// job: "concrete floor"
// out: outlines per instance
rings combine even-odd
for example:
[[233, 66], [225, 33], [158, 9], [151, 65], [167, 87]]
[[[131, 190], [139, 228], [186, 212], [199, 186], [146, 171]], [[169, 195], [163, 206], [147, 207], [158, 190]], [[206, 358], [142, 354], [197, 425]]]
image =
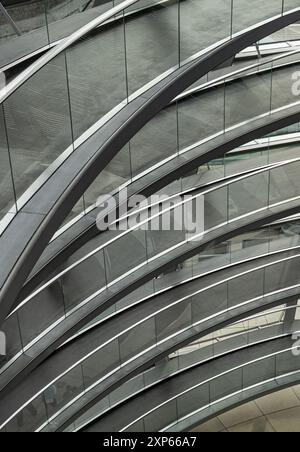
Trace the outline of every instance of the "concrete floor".
[[193, 429], [192, 432], [198, 433], [211, 432], [249, 433], [251, 432], [256, 433], [295, 432], [300, 432], [300, 386], [294, 386], [294, 387], [282, 390], [268, 395], [229, 411]]

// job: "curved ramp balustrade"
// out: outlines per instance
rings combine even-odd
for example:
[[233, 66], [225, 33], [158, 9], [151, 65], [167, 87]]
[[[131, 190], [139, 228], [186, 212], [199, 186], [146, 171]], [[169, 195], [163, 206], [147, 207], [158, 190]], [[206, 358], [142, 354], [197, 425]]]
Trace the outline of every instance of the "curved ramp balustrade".
[[[181, 182], [178, 178], [181, 172], [195, 171], [196, 166], [206, 162], [214, 156], [223, 156], [225, 150], [232, 149], [235, 139], [243, 139], [256, 137], [261, 133], [258, 126], [268, 127], [268, 122], [274, 121], [273, 128], [284, 120], [291, 122], [298, 117], [298, 98], [292, 94], [292, 77], [298, 66], [299, 53], [297, 52], [287, 57], [280, 57], [271, 62], [251, 66], [247, 70], [237, 71], [225, 78], [212, 82], [200, 91], [194, 91], [156, 117], [131, 141], [130, 148], [124, 148], [86, 192], [83, 199], [75, 206], [79, 213], [85, 205], [83, 213], [85, 216], [74, 225], [63, 236], [59, 235], [56, 243], [52, 243], [39, 264], [43, 271], [41, 275], [35, 275], [38, 269], [34, 269], [35, 285], [46, 273], [47, 262], [53, 268], [58, 266], [57, 259], [63, 259], [59, 252], [59, 248], [63, 248], [63, 253], [65, 257], [69, 242], [73, 251], [77, 242], [82, 243], [84, 239], [82, 232], [86, 233], [87, 237], [96, 233], [94, 219], [98, 211], [93, 208], [99, 195], [108, 193], [122, 185], [129, 184], [128, 188], [131, 193], [152, 193], [156, 185], [163, 187], [171, 178], [178, 179], [172, 186], [172, 190], [184, 188], [191, 188], [205, 182], [201, 172], [201, 177], [190, 177], [191, 185], [186, 179]], [[234, 111], [237, 116], [235, 121], [243, 121], [239, 107], [242, 101], [249, 116], [249, 123], [224, 129], [221, 125], [225, 123], [228, 109]], [[275, 162], [279, 154], [265, 152], [255, 165], [266, 165], [270, 162]], [[193, 144], [178, 152], [178, 138]], [[220, 178], [233, 174], [226, 167], [218, 169]], [[279, 89], [282, 93], [280, 100], [276, 100], [276, 108], [270, 109], [270, 105], [275, 103], [276, 93]], [[260, 113], [254, 117], [251, 126], [250, 115]], [[183, 134], [178, 134], [177, 125], [183, 130]], [[179, 114], [183, 109], [185, 113], [182, 120]], [[253, 133], [247, 134], [249, 127], [253, 127]], [[29, 286], [34, 290], [32, 277]], [[245, 171], [250, 168], [245, 160]], [[157, 167], [158, 160], [165, 163]], [[219, 131], [214, 135], [211, 128]], [[144, 171], [148, 166], [154, 170]], [[55, 259], [51, 264], [51, 259], [55, 254]], [[262, 113], [265, 105], [266, 112]], [[215, 123], [211, 120], [217, 118]], [[210, 90], [211, 85], [215, 90]], [[291, 119], [286, 119], [291, 114]]]
[[[206, 56], [200, 57], [201, 63], [196, 60], [179, 69], [170, 76], [172, 81], [168, 83], [167, 78], [143, 94], [142, 98], [138, 98], [129, 104], [109, 122], [110, 127], [105, 130], [105, 126], [101, 129], [102, 141], [109, 145], [104, 152], [104, 148], [98, 151], [93, 158], [87, 151], [84, 155], [74, 152], [62, 165], [27, 204], [26, 208], [19, 212], [1, 238], [6, 244], [5, 249], [1, 254], [4, 260], [1, 278], [1, 297], [2, 318], [7, 314], [17, 294], [35, 262], [70, 208], [84, 191], [101, 170], [96, 163], [103, 167], [113, 158], [112, 147], [115, 153], [153, 116], [166, 104], [180, 92], [195, 81], [201, 75], [200, 66], [205, 73], [228, 58], [230, 52], [234, 54], [255, 40], [283, 26], [297, 19], [298, 10], [294, 13], [286, 14], [274, 20], [268, 22], [238, 37], [232, 39], [229, 43], [219, 47]], [[23, 235], [21, 244], [15, 240], [20, 220], [22, 224]], [[118, 133], [112, 137], [112, 126], [118, 124]], [[134, 131], [130, 124], [129, 117], [137, 127]], [[53, 204], [49, 198], [51, 192], [51, 199], [60, 200]], [[9, 239], [10, 234], [14, 234], [14, 241]], [[74, 161], [80, 156], [80, 165]], [[93, 134], [93, 140], [98, 139], [97, 134]], [[125, 126], [124, 122], [126, 114], [128, 119]], [[122, 115], [122, 126], [117, 122], [121, 119]], [[64, 45], [67, 46], [70, 41], [66, 40]], [[84, 177], [85, 181], [79, 176], [79, 172]], [[9, 249], [9, 243], [14, 249]], [[64, 177], [60, 177], [63, 170]], [[177, 77], [180, 72], [181, 76]]]
[[[299, 354], [292, 353], [295, 349], [294, 340], [290, 336], [285, 338], [275, 340], [255, 345], [245, 350], [234, 352], [228, 355], [198, 366], [151, 389], [146, 393], [118, 409], [114, 413], [84, 430], [89, 432], [103, 431], [108, 422], [114, 420], [112, 424], [117, 431], [135, 432], [140, 431], [150, 432], [161, 431], [187, 431], [197, 422], [201, 422], [212, 416], [225, 411], [233, 405], [237, 406], [258, 396], [264, 395], [292, 385], [299, 382]], [[127, 408], [126, 415], [124, 415], [125, 406]]]
[[[177, 288], [170, 294], [163, 294], [152, 299], [150, 303], [144, 302], [83, 335], [61, 348], [20, 383], [17, 388], [2, 398], [2, 423], [12, 409], [22, 405], [37, 393], [39, 394], [32, 402], [32, 407], [41, 407], [41, 412], [45, 412], [44, 395], [40, 389], [47, 387], [55, 387], [58, 393], [64, 394], [61, 398], [61, 404], [54, 407], [47, 406], [47, 416], [27, 416], [28, 422], [34, 424], [30, 428], [38, 428], [37, 421], [41, 424], [53, 420], [53, 426], [57, 425], [57, 413], [68, 403], [68, 408], [59, 422], [66, 421], [65, 415], [71, 419], [81, 410], [85, 410], [100, 398], [141, 370], [148, 368], [151, 364], [197, 338], [202, 337], [224, 325], [243, 318], [251, 313], [262, 311], [270, 307], [293, 301], [299, 296], [299, 253], [289, 251], [266, 257], [209, 274], [206, 278], [192, 281], [188, 285]], [[64, 388], [70, 384], [78, 390], [65, 397]], [[241, 283], [245, 289], [241, 296], [240, 291]], [[10, 425], [16, 427], [16, 417]], [[31, 411], [24, 407], [24, 413]], [[79, 395], [85, 396], [79, 400]]]

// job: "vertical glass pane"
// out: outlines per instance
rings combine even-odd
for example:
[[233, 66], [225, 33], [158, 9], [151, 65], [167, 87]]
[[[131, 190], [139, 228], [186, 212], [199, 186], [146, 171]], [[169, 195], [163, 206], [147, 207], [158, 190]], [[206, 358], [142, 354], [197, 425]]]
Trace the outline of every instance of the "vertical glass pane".
[[3, 109], [1, 106], [0, 111], [0, 194], [0, 221], [4, 215], [9, 212], [13, 212], [15, 209], [15, 204], [13, 186], [12, 177], [9, 159], [9, 154], [4, 118]]
[[286, 352], [276, 355], [276, 370], [277, 376], [279, 376], [293, 372], [299, 372], [300, 360], [300, 356], [292, 350], [291, 350], [286, 351]]
[[162, 111], [144, 126], [133, 138], [130, 143], [132, 166], [132, 176], [134, 177], [156, 164], [177, 153], [177, 132], [176, 109], [174, 105]]
[[47, 420], [46, 406], [44, 400], [44, 395], [42, 394], [39, 396], [30, 403], [20, 412], [5, 426], [6, 432], [33, 432]]
[[228, 178], [228, 176], [236, 175], [243, 172], [248, 170], [258, 168], [267, 165], [269, 162], [269, 150], [257, 151], [251, 151], [247, 152], [245, 148], [242, 151], [238, 152], [235, 151], [225, 155], [225, 174]]
[[59, 280], [58, 280], [31, 299], [18, 310], [18, 314], [22, 339], [24, 347], [57, 321], [64, 317], [64, 306], [62, 288]]
[[108, 1], [100, 2], [91, 2], [88, 0], [72, 0], [66, 2], [62, 0], [47, 0], [47, 20], [49, 31], [49, 36], [50, 42], [54, 42], [71, 34], [90, 21], [107, 10], [113, 7], [113, 2]]
[[160, 313], [156, 317], [156, 322], [157, 340], [158, 342], [174, 334], [175, 334], [191, 325], [191, 304], [190, 300], [186, 300], [173, 306], [170, 308]]
[[118, 341], [114, 340], [108, 344], [103, 347], [98, 351], [85, 360], [82, 364], [84, 382], [85, 388], [89, 388], [93, 384], [98, 381], [106, 375], [112, 371], [118, 368], [120, 364], [120, 359], [119, 354]]
[[177, 421], [177, 409], [176, 400], [173, 400], [165, 404], [146, 416], [145, 416], [144, 420], [145, 430], [147, 432], [156, 432], [160, 431], [160, 430], [173, 422]]
[[205, 205], [205, 231], [209, 230], [209, 229], [219, 225], [227, 222], [228, 218], [228, 196], [227, 192], [228, 188], [224, 187], [210, 192], [204, 195]]
[[234, 306], [258, 297], [263, 296], [264, 292], [264, 270], [257, 270], [259, 271], [252, 272], [229, 281], [228, 282], [228, 299], [229, 307]]
[[260, 174], [242, 179], [229, 185], [228, 189], [229, 193], [229, 220], [231, 220], [268, 206], [268, 173], [260, 173]]
[[152, 318], [135, 327], [131, 330], [123, 334], [119, 339], [120, 348], [121, 362], [124, 363], [129, 359], [143, 351], [156, 343], [155, 320], [156, 319]]
[[270, 204], [271, 204], [286, 200], [296, 197], [300, 196], [300, 182], [299, 178], [300, 162], [294, 162], [291, 164], [286, 165], [270, 170]]
[[[300, 63], [291, 66], [287, 65], [286, 67], [280, 68], [277, 69], [273, 67], [272, 74], [272, 109], [275, 110], [280, 107], [288, 105], [298, 101], [300, 99], [295, 94], [293, 88], [293, 74], [299, 74]], [[284, 58], [279, 60], [279, 64], [283, 65], [290, 62], [288, 58]]]
[[106, 271], [108, 283], [118, 278], [137, 266], [146, 261], [147, 257], [145, 231], [136, 230], [126, 234], [106, 247], [104, 251], [105, 253], [105, 257]]
[[300, 221], [294, 221], [292, 222], [286, 222], [282, 224], [272, 227], [272, 233], [270, 233], [270, 251], [272, 251], [289, 248], [296, 247], [300, 245]]
[[275, 377], [276, 376], [275, 355], [265, 359], [261, 361], [256, 362], [246, 365], [243, 370], [243, 388], [245, 389], [252, 386], [252, 385], [261, 384], [262, 382]]
[[118, 153], [95, 180], [84, 194], [85, 207], [87, 210], [90, 206], [95, 205], [99, 197], [99, 196], [111, 194], [113, 192], [119, 187], [131, 179], [131, 163], [129, 146], [127, 145]]
[[[229, 38], [231, 29], [231, 0], [214, 0], [214, 2], [207, 0], [193, 0], [189, 1], [180, 1], [180, 44], [181, 62], [209, 46], [225, 38]], [[248, 9], [249, 4], [245, 4], [244, 8]]]
[[284, 13], [285, 12], [292, 9], [299, 7], [299, 0], [283, 0], [284, 9]]
[[5, 333], [6, 341], [6, 353], [4, 356], [0, 355], [0, 368], [13, 358], [16, 354], [22, 350], [22, 343], [20, 333], [18, 319], [16, 313], [6, 318], [1, 327], [1, 332]]
[[203, 92], [200, 92], [186, 98], [178, 103], [178, 117], [179, 139], [179, 145], [181, 150], [193, 145], [195, 145], [200, 141], [214, 136], [215, 134], [222, 133], [224, 129], [224, 86], [222, 85], [219, 87], [214, 87], [213, 90], [207, 90]]
[[223, 179], [225, 176], [224, 158], [219, 158], [221, 159], [216, 159], [209, 162], [195, 169], [189, 173], [184, 175], [182, 178], [182, 190], [194, 189], [199, 186]]
[[[125, 17], [126, 45], [129, 94], [131, 94], [155, 78], [178, 64], [179, 53], [178, 50], [178, 1], [162, 3], [155, 5], [156, 1], [151, 2], [154, 6], [141, 13]], [[127, 10], [125, 10], [125, 15], [127, 14]]]
[[262, 21], [270, 18], [276, 15], [281, 14], [282, 10], [282, 0], [270, 0], [263, 2], [260, 0], [255, 0], [251, 1], [251, 5], [245, 0], [233, 0], [233, 33], [240, 31], [256, 24]]
[[11, 155], [13, 171], [17, 196], [21, 195], [51, 164], [59, 156], [72, 144], [72, 140], [65, 60], [63, 53], [49, 63], [16, 91], [4, 102], [4, 109], [7, 122], [8, 141]]
[[209, 384], [205, 384], [197, 387], [193, 389], [185, 394], [179, 397], [178, 398], [177, 407], [178, 405], [178, 419], [180, 420], [181, 418], [194, 412], [209, 404], [210, 400], [209, 399]]
[[192, 313], [193, 323], [198, 322], [214, 314], [227, 309], [227, 283], [225, 283], [204, 291], [192, 297]]
[[[225, 112], [226, 128], [248, 121], [262, 114], [270, 112], [271, 86], [271, 73], [258, 73], [255, 75], [243, 75], [238, 79], [230, 83], [226, 82], [225, 97]], [[249, 6], [244, 8], [249, 14], [249, 9], [252, 10]]]
[[242, 369], [237, 369], [219, 377], [210, 382], [210, 390], [211, 402], [216, 401], [222, 398], [232, 394], [237, 391], [242, 390]]
[[80, 394], [84, 391], [83, 379], [82, 374], [81, 366], [78, 365], [44, 391], [44, 395], [47, 408], [47, 412], [49, 419], [56, 412], [58, 411]]
[[38, 1], [25, 4], [5, 5], [6, 10], [15, 25], [13, 27], [8, 19], [0, 11], [0, 38], [1, 52], [9, 54], [9, 50], [16, 60], [20, 57], [32, 52], [48, 44], [48, 37], [46, 24], [45, 3], [44, 1]]
[[269, 251], [269, 235], [268, 228], [261, 228], [261, 229], [247, 233], [241, 235], [231, 240], [231, 262], [236, 262], [265, 254]]
[[95, 293], [106, 285], [106, 281], [105, 272], [103, 251], [101, 250], [67, 272], [61, 278], [63, 288], [66, 311], [68, 312], [71, 308], [76, 306], [87, 298]]
[[72, 122], [75, 140], [112, 109], [125, 100], [127, 95], [126, 86], [125, 58], [124, 41], [124, 30], [121, 18], [116, 27], [114, 22], [108, 24], [96, 35], [90, 35], [82, 39], [67, 51], [67, 64], [70, 94], [70, 100], [72, 116]]

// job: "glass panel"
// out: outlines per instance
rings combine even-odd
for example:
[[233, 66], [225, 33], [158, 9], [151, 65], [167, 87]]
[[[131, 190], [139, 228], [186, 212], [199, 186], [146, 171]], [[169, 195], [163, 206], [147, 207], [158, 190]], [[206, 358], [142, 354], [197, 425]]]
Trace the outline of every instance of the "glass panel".
[[[272, 77], [272, 109], [275, 110], [285, 105], [288, 105], [298, 101], [299, 100], [295, 95], [293, 88], [293, 79], [292, 77], [293, 73], [297, 74], [299, 73], [300, 63], [291, 66], [275, 69], [273, 64]], [[280, 64], [283, 65], [289, 62], [289, 57], [280, 60]], [[297, 6], [299, 7], [299, 3]]]
[[5, 333], [6, 341], [6, 355], [4, 356], [0, 355], [0, 366], [4, 365], [19, 352], [22, 350], [22, 345], [17, 314], [16, 312], [4, 320], [1, 326], [1, 332]]
[[[245, 75], [231, 83], [226, 82], [225, 95], [225, 110], [226, 128], [242, 123], [270, 111], [271, 85], [271, 73], [258, 73], [254, 76], [249, 76]], [[249, 8], [246, 8], [248, 15], [249, 13]]]
[[81, 27], [107, 10], [113, 7], [113, 2], [106, 1], [106, 0], [98, 2], [91, 2], [88, 0], [72, 0], [67, 2], [60, 0], [47, 0], [47, 19], [49, 31], [49, 36], [50, 42], [52, 42], [67, 36]]
[[[48, 37], [46, 24], [45, 3], [44, 1], [38, 1], [23, 5], [19, 5], [5, 6], [7, 12], [15, 24], [14, 28], [1, 12], [0, 13], [1, 22], [0, 23], [0, 43], [4, 42], [4, 51], [10, 47], [5, 46], [7, 40], [11, 40], [13, 38], [18, 38], [19, 34], [21, 35], [18, 44], [22, 46], [22, 40], [25, 39], [25, 44], [29, 47], [30, 51], [33, 51], [48, 44]], [[27, 37], [25, 33], [29, 33]]]
[[269, 150], [256, 151], [252, 151], [246, 152], [246, 148], [241, 151], [234, 151], [230, 153], [225, 155], [225, 173], [226, 177], [233, 175], [238, 174], [244, 171], [261, 167], [267, 165], [269, 162]]
[[187, 174], [182, 177], [182, 191], [195, 188], [202, 185], [208, 184], [213, 181], [222, 180], [225, 176], [225, 172], [224, 161], [223, 156], [222, 158], [213, 160], [204, 165], [199, 167]]
[[61, 54], [49, 63], [23, 85], [4, 102], [4, 110], [7, 121], [7, 130], [9, 147], [11, 155], [13, 171], [17, 196], [21, 196], [45, 170], [59, 156], [70, 146], [73, 140], [71, 129], [68, 92], [66, 74], [66, 68], [64, 54]]
[[[216, 87], [212, 90], [201, 91], [189, 97], [178, 103], [178, 119], [179, 137], [180, 149], [184, 149], [195, 144], [200, 141], [223, 131], [224, 129], [224, 87], [222, 84], [220, 87]], [[198, 41], [196, 45], [200, 45]]]
[[229, 185], [228, 189], [229, 195], [229, 220], [236, 218], [265, 207], [268, 205], [268, 172], [264, 172], [250, 177], [245, 178]]
[[300, 197], [300, 183], [299, 176], [300, 166], [300, 162], [294, 162], [291, 164], [286, 165], [270, 170], [270, 202], [271, 204], [290, 199], [296, 197]]
[[44, 400], [44, 396], [45, 395], [41, 394], [29, 404], [20, 412], [5, 426], [6, 432], [25, 432], [34, 431], [42, 424], [46, 421], [47, 417], [46, 409]]
[[89, 388], [93, 384], [120, 366], [120, 360], [118, 342], [116, 339], [103, 347], [98, 351], [85, 360], [82, 364], [84, 383], [85, 388]]
[[102, 31], [97, 36], [91, 35], [84, 38], [74, 46], [67, 50], [66, 54], [70, 94], [70, 100], [72, 116], [72, 123], [75, 140], [113, 108], [126, 99], [127, 94], [126, 87], [125, 57], [124, 44], [124, 32], [121, 19], [120, 26], [115, 26], [114, 22], [101, 29]]
[[228, 301], [229, 307], [231, 307], [264, 295], [264, 270], [259, 270], [228, 281]]
[[[144, 85], [163, 73], [167, 70], [179, 64], [178, 39], [178, 1], [173, 1], [159, 4], [148, 9], [139, 15], [126, 16], [125, 21], [127, 64], [128, 76], [129, 94], [133, 93]], [[152, 4], [158, 3], [154, 0]]]
[[[203, 49], [225, 38], [230, 37], [231, 25], [231, 0], [214, 0], [213, 4], [208, 0], [192, 0], [187, 2], [182, 0], [180, 3], [180, 48], [181, 60], [184, 60]], [[244, 8], [248, 10], [248, 6], [243, 0]]]
[[83, 379], [81, 366], [78, 365], [44, 391], [45, 402], [46, 402], [48, 416], [49, 418], [62, 408], [69, 402], [84, 391]]
[[287, 10], [293, 9], [299, 7], [299, 0], [284, 0], [283, 2], [284, 8], [284, 12], [289, 11]]
[[106, 282], [103, 249], [88, 258], [61, 277], [64, 294], [65, 304], [67, 313], [72, 307], [74, 307], [105, 286]]
[[263, 2], [260, 0], [255, 0], [251, 1], [251, 6], [249, 9], [250, 4], [245, 0], [233, 0], [233, 33], [237, 32], [254, 25], [275, 15], [281, 14], [282, 10], [282, 0], [274, 0]]
[[176, 400], [173, 400], [165, 404], [146, 416], [145, 416], [144, 420], [145, 430], [147, 432], [156, 432], [160, 431], [164, 427], [165, 427], [175, 421], [177, 421], [177, 411]]
[[219, 377], [210, 382], [210, 393], [211, 401], [216, 401], [233, 393], [242, 389], [242, 369], [237, 369]]
[[210, 400], [209, 399], [209, 384], [205, 384], [197, 387], [193, 389], [185, 394], [179, 397], [178, 398], [177, 407], [178, 405], [178, 418], [179, 420], [183, 417], [192, 413], [209, 404]]
[[106, 270], [108, 283], [116, 279], [147, 260], [147, 255], [145, 231], [136, 230], [124, 235], [123, 237], [108, 245], [105, 249], [105, 256]]
[[185, 301], [181, 302], [170, 308], [164, 311], [159, 313], [156, 317], [156, 322], [157, 340], [158, 342], [172, 335], [177, 333], [181, 330], [191, 325], [191, 303], [189, 299]]
[[246, 365], [243, 370], [243, 388], [245, 389], [254, 385], [258, 384], [262, 384], [262, 382], [275, 377], [276, 375], [275, 356], [271, 356], [271, 357], [263, 359], [263, 360]]
[[269, 232], [268, 228], [261, 228], [261, 229], [247, 233], [241, 235], [231, 240], [231, 262], [237, 262], [245, 259], [249, 259], [255, 257], [268, 253], [269, 249]]
[[[52, 284], [34, 297], [18, 310], [18, 314], [23, 345], [24, 346], [28, 344], [58, 320], [65, 316], [62, 288], [59, 280]], [[34, 314], [34, 323], [33, 320], [33, 312]]]
[[119, 338], [120, 350], [121, 362], [124, 363], [129, 359], [155, 344], [156, 342], [155, 320], [156, 319], [152, 318], [135, 327], [131, 330], [125, 333]]
[[224, 187], [213, 191], [204, 195], [205, 207], [205, 231], [209, 230], [209, 229], [219, 225], [227, 222], [228, 216], [228, 193], [227, 195], [228, 188]]
[[177, 150], [177, 115], [175, 106], [174, 105], [162, 111], [146, 124], [132, 139], [130, 143], [132, 166], [132, 176], [134, 177], [158, 163], [171, 156], [176, 154]]
[[283, 375], [286, 374], [293, 372], [299, 372], [300, 358], [299, 354], [297, 350], [298, 349], [294, 349], [294, 353], [293, 354], [293, 350], [289, 350], [283, 353], [276, 355], [276, 370], [277, 376]]
[[113, 406], [118, 404], [123, 400], [144, 389], [145, 386], [144, 381], [144, 374], [140, 374], [121, 385], [120, 387], [112, 392], [109, 397], [110, 402], [110, 406]]
[[271, 292], [292, 286], [300, 284], [299, 276], [299, 272], [300, 258], [296, 258], [286, 261], [282, 262], [266, 268], [265, 273], [265, 293]]
[[273, 251], [288, 248], [296, 247], [300, 245], [300, 221], [294, 221], [292, 222], [288, 222], [284, 223], [272, 228], [272, 232], [270, 244], [270, 251]]
[[0, 194], [0, 221], [5, 213], [11, 212], [15, 212], [15, 203], [13, 186], [12, 177], [9, 158], [9, 153], [8, 149], [4, 118], [3, 108], [1, 105], [0, 112]]
[[90, 206], [95, 205], [100, 195], [108, 195], [114, 191], [125, 183], [131, 179], [131, 162], [129, 144], [118, 153], [95, 180], [84, 194], [85, 207], [87, 210]]

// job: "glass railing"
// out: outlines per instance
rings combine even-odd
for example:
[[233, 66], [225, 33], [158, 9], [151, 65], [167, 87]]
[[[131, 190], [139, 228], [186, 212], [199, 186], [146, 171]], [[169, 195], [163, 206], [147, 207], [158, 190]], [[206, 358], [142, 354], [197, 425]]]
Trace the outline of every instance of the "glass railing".
[[[88, 255], [73, 263], [23, 302], [5, 321], [2, 326], [7, 335], [8, 349], [7, 360], [10, 364], [12, 358], [23, 353], [28, 354], [30, 349], [42, 338], [52, 340], [53, 330], [70, 316], [93, 301], [98, 303], [98, 296], [109, 294], [110, 289], [114, 284], [131, 275], [139, 268], [147, 267], [148, 263], [161, 258], [164, 263], [169, 260], [169, 252], [176, 250], [176, 256], [182, 255], [187, 249], [195, 248], [195, 256], [199, 247], [209, 231], [220, 229], [238, 219], [246, 218], [250, 215], [270, 213], [277, 208], [284, 210], [289, 201], [299, 203], [299, 180], [300, 160], [285, 164], [244, 177], [194, 196], [194, 200], [201, 197], [204, 209], [201, 213], [201, 219], [204, 214], [204, 230], [194, 243], [195, 237], [186, 230], [184, 224], [181, 230], [152, 230], [157, 220], [165, 215], [165, 211], [153, 214], [149, 219], [127, 231], [110, 231], [110, 242], [97, 246], [94, 242], [94, 248]], [[295, 231], [289, 234], [282, 230], [272, 244], [271, 236], [264, 242], [253, 248], [244, 246], [233, 253], [226, 248], [226, 252], [220, 256], [215, 256], [211, 268], [228, 264], [228, 257], [231, 261], [251, 258], [250, 251], [255, 255], [284, 247], [299, 245], [299, 238]], [[176, 265], [165, 275], [157, 274], [157, 279], [150, 281], [146, 287], [147, 296], [156, 293], [177, 282], [179, 278], [192, 278], [204, 271], [205, 265], [201, 255], [181, 266]], [[172, 219], [182, 201], [178, 199], [171, 207], [165, 209]], [[201, 254], [205, 258], [219, 252], [207, 249]], [[124, 299], [111, 309], [119, 311]], [[192, 207], [190, 199], [185, 206]], [[178, 277], [175, 271], [182, 267]]]
[[[209, 89], [210, 85], [189, 95], [182, 98], [165, 109], [149, 122], [111, 162], [85, 193], [83, 197], [73, 209], [71, 214], [66, 221], [70, 221], [83, 214], [94, 215], [93, 209], [100, 195], [111, 193], [119, 187], [132, 182], [148, 173], [158, 165], [182, 155], [187, 159], [203, 153], [205, 142], [221, 137], [232, 129], [245, 126], [244, 122], [248, 122], [270, 115], [280, 108], [289, 106], [299, 102], [299, 96], [295, 96], [292, 91], [293, 83], [292, 77], [299, 67], [298, 59], [300, 54], [297, 52], [292, 55], [278, 57], [272, 62], [261, 63], [240, 71], [235, 75], [222, 76], [222, 80], [213, 89]], [[263, 165], [268, 163], [267, 151], [260, 159]], [[276, 94], [279, 89], [282, 95]], [[202, 165], [206, 168], [210, 165]]]
[[[82, 429], [91, 422], [104, 416], [113, 408], [119, 406], [124, 402], [148, 389], [153, 385], [157, 384], [170, 377], [198, 365], [221, 356], [227, 353], [248, 347], [254, 344], [287, 335], [292, 332], [297, 330], [299, 326], [299, 322], [293, 322], [289, 325], [284, 325], [282, 318], [291, 309], [284, 306], [279, 311], [269, 312], [268, 316], [275, 315], [278, 319], [276, 323], [270, 323], [266, 320], [266, 314], [262, 314], [256, 315], [256, 323], [252, 323], [257, 327], [252, 327], [246, 319], [242, 323], [242, 327], [237, 332], [237, 325], [235, 324], [229, 326], [225, 329], [213, 335], [214, 341], [209, 338], [203, 338], [201, 345], [197, 349], [193, 344], [186, 346], [187, 352], [179, 350], [177, 355], [173, 354], [171, 358], [157, 363], [153, 367], [131, 379], [97, 403], [66, 428], [66, 431], [73, 432]], [[55, 431], [55, 427], [56, 422], [45, 425], [44, 431]], [[232, 333], [232, 336], [223, 337], [224, 332]], [[292, 310], [296, 309], [293, 305]], [[281, 313], [281, 319], [278, 318]]]
[[0, 61], [9, 63], [19, 59], [46, 47], [66, 37], [104, 12], [113, 6], [113, 2], [108, 0], [97, 2], [93, 0], [34, 0], [29, 2], [20, 2], [15, 4], [7, 5], [3, 1], [0, 7], [0, 51], [3, 56]]
[[153, 409], [131, 425], [119, 430], [124, 432], [188, 431], [189, 428], [198, 417], [201, 423], [203, 415], [205, 420], [205, 410], [213, 412], [217, 415], [219, 402], [224, 407], [227, 401], [230, 409], [230, 399], [237, 400], [235, 397], [240, 396], [241, 401], [251, 391], [259, 395], [266, 389], [275, 391], [283, 385], [291, 381], [298, 382], [300, 373], [300, 359], [299, 354], [293, 353], [293, 348], [273, 353], [232, 369], [198, 384], [193, 387], [161, 404], [161, 406]]
[[[299, 294], [299, 271], [300, 258], [298, 254], [254, 269], [243, 272], [228, 279], [194, 291], [151, 314], [147, 313], [147, 318], [128, 328], [124, 332], [120, 331], [112, 338], [90, 353], [62, 375], [45, 387], [45, 391], [41, 393], [23, 409], [18, 412], [9, 422], [1, 426], [8, 430], [34, 430], [46, 423], [56, 423], [55, 419], [59, 413], [68, 403], [68, 411], [73, 402], [76, 402], [76, 410], [78, 409], [77, 398], [84, 396], [80, 403], [84, 404], [98, 395], [110, 386], [110, 376], [116, 381], [116, 373], [125, 368], [131, 370], [140, 365], [142, 356], [144, 361], [158, 357], [162, 353], [166, 355], [171, 347], [181, 347], [181, 341], [194, 341], [197, 336], [204, 335], [207, 328], [217, 327], [217, 321], [233, 318], [235, 311], [240, 315], [242, 307], [245, 316], [248, 310], [260, 307], [264, 311], [268, 307], [265, 299], [282, 304], [284, 298], [292, 293], [295, 300]], [[49, 402], [48, 395], [55, 394], [55, 403]], [[22, 426], [18, 423], [21, 416], [23, 420]]]
[[[198, 52], [219, 41], [231, 39], [232, 34], [263, 20], [300, 6], [298, 0], [283, 9], [283, 1], [268, 0], [267, 5], [258, 1], [255, 8], [245, 0], [232, 0], [208, 2], [187, 0], [182, 2], [172, 1], [150, 3], [153, 7], [134, 15], [133, 10], [142, 7], [143, 3], [137, 3], [124, 10], [114, 8], [114, 19], [103, 24], [97, 36], [85, 35], [50, 61], [4, 100], [0, 114], [0, 135], [3, 141], [3, 171], [8, 175], [2, 192], [0, 209], [3, 213], [14, 212], [22, 206], [34, 191], [56, 169], [58, 157], [65, 159], [77, 148], [106, 120], [123, 107], [132, 99], [131, 95], [154, 79], [165, 75]], [[269, 114], [270, 110], [290, 102], [287, 77], [285, 73], [286, 87], [281, 96], [277, 95], [278, 85], [276, 72], [241, 81], [233, 94], [220, 90], [215, 91], [216, 100], [207, 104], [207, 94], [201, 95], [202, 113], [197, 113], [193, 119], [193, 105], [188, 108], [180, 102], [177, 107], [165, 110], [146, 126], [131, 142], [131, 149], [126, 148], [114, 162], [119, 178], [133, 177], [194, 142], [200, 140], [259, 114]], [[209, 119], [211, 104], [216, 108], [214, 120]], [[251, 89], [257, 92], [255, 102]], [[270, 106], [270, 96], [274, 100]]]

